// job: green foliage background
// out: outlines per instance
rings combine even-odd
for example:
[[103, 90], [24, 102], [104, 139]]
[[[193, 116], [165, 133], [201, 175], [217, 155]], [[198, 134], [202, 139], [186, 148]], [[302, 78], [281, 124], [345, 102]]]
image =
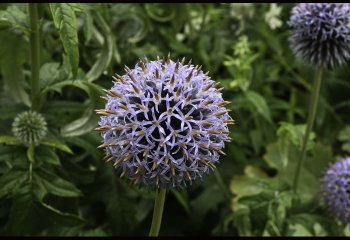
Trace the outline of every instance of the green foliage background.
[[221, 158], [217, 171], [205, 177], [205, 181], [183, 189], [170, 190], [167, 196], [160, 235], [203, 235], [278, 236], [282, 235], [303, 236], [350, 235], [350, 228], [334, 219], [327, 211], [321, 197], [320, 180], [328, 165], [350, 152], [350, 115], [349, 82], [350, 66], [345, 66], [325, 73], [313, 134], [308, 143], [308, 156], [302, 170], [299, 195], [294, 195], [291, 190], [294, 171], [300, 152], [307, 114], [314, 69], [294, 57], [288, 45], [288, 21], [292, 4], [84, 4], [53, 3], [39, 5], [41, 44], [41, 65], [40, 72], [41, 112], [48, 122], [49, 134], [33, 151], [21, 144], [12, 134], [11, 125], [17, 114], [30, 108], [30, 70], [29, 18], [27, 4], [0, 4], [0, 231], [1, 235], [81, 236], [147, 235], [151, 222], [154, 194], [115, 175], [112, 165], [102, 161], [104, 152], [95, 148], [102, 142], [98, 132], [92, 131], [97, 125], [98, 117], [93, 110], [104, 107], [103, 90], [112, 87], [112, 74], [123, 74], [124, 64], [131, 68], [142, 56], [151, 59], [171, 53], [172, 59], [186, 57], [210, 72], [210, 76], [224, 87], [224, 99], [232, 102], [227, 107], [232, 110], [231, 115], [237, 123], [229, 128], [234, 142], [226, 144], [224, 151], [227, 155]]

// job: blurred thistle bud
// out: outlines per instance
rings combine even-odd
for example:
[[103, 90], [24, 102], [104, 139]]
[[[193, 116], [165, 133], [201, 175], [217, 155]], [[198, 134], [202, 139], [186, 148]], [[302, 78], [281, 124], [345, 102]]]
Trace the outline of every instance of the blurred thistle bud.
[[293, 51], [295, 55], [301, 58], [305, 61], [319, 67], [323, 67], [327, 69], [332, 69], [346, 62], [350, 59], [350, 4], [344, 3], [301, 3], [293, 8], [291, 17], [288, 23], [292, 30], [292, 34], [289, 40]]
[[142, 183], [149, 187], [164, 188], [178, 187], [194, 181], [215, 168], [215, 164], [218, 163], [219, 154], [225, 154], [222, 150], [225, 141], [230, 141], [228, 127], [227, 125], [233, 123], [225, 106], [228, 102], [223, 100], [221, 90], [216, 88], [215, 82], [197, 66], [184, 63], [185, 59], [175, 62], [169, 58], [155, 61], [141, 60], [136, 64], [134, 69], [125, 68], [126, 74], [115, 78], [114, 86], [109, 90], [104, 90], [107, 94], [107, 101], [105, 109], [95, 110], [101, 117], [97, 130], [102, 131], [103, 143], [99, 148], [105, 148], [107, 161], [113, 161], [116, 168], [122, 171], [121, 176], [125, 176], [136, 184]]
[[47, 132], [47, 124], [43, 116], [39, 113], [29, 110], [18, 114], [14, 121], [12, 125], [12, 131], [14, 135], [18, 139], [26, 145], [30, 145], [32, 144], [37, 145], [41, 139], [42, 139], [46, 136]]
[[328, 208], [330, 212], [336, 216], [339, 220], [345, 223], [350, 223], [350, 157], [347, 157], [335, 163], [327, 170], [325, 175], [322, 180], [323, 184], [322, 188], [323, 192], [323, 197]]

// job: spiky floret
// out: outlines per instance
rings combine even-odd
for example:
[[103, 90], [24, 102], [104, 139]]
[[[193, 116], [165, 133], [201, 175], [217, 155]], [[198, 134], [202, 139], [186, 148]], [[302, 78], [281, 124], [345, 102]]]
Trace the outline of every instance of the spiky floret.
[[37, 145], [40, 141], [42, 139], [46, 136], [47, 132], [47, 124], [43, 116], [39, 113], [30, 110], [19, 114], [14, 120], [14, 121], [12, 125], [12, 130], [13, 134], [17, 137], [17, 139], [24, 143], [26, 145], [30, 145], [32, 144]]
[[319, 67], [323, 67], [328, 69], [336, 67], [350, 60], [350, 4], [344, 3], [300, 3], [292, 9], [292, 14], [288, 23], [292, 31], [290, 38], [291, 47], [294, 53], [305, 61]]
[[224, 141], [230, 141], [227, 125], [233, 122], [224, 106], [228, 103], [222, 99], [221, 89], [217, 89], [214, 81], [197, 66], [178, 61], [174, 62], [169, 57], [165, 59], [159, 59], [155, 61], [141, 60], [136, 64], [134, 69], [125, 68], [126, 74], [115, 78], [114, 86], [109, 90], [104, 90], [107, 94], [107, 101], [105, 109], [96, 110], [101, 116], [97, 130], [102, 131], [103, 143], [99, 148], [105, 148], [107, 161], [113, 161], [115, 167], [121, 169], [121, 176], [126, 176], [135, 183], [142, 183], [149, 187], [168, 188], [184, 185], [197, 179], [214, 168], [219, 158], [219, 153], [223, 154]]
[[325, 175], [322, 180], [322, 187], [323, 197], [328, 208], [330, 212], [334, 214], [338, 219], [346, 223], [350, 223], [350, 157], [347, 157], [335, 163], [327, 170]]

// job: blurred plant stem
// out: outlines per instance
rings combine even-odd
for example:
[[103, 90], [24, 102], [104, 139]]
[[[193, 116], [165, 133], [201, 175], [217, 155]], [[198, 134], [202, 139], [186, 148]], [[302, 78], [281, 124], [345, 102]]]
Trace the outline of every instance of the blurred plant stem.
[[150, 231], [149, 236], [158, 236], [161, 224], [163, 211], [166, 193], [166, 189], [162, 188], [160, 190], [156, 192], [156, 196], [155, 200], [154, 209], [151, 227]]
[[302, 165], [304, 161], [306, 155], [307, 145], [309, 138], [309, 136], [312, 130], [316, 113], [317, 105], [319, 97], [321, 83], [323, 70], [320, 66], [316, 71], [313, 86], [310, 105], [309, 106], [309, 110], [306, 131], [304, 136], [301, 154], [301, 158], [300, 156], [295, 172], [295, 175], [293, 183], [293, 190], [296, 194], [297, 191], [299, 178]]
[[30, 44], [31, 66], [31, 94], [32, 110], [39, 111], [40, 103], [40, 82], [39, 78], [40, 64], [40, 37], [39, 33], [38, 10], [38, 3], [28, 3], [29, 14], [30, 22]]

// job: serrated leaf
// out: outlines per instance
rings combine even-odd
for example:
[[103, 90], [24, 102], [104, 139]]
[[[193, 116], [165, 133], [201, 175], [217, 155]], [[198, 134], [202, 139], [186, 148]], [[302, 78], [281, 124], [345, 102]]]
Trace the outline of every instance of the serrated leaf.
[[66, 152], [72, 154], [73, 154], [73, 151], [65, 144], [56, 139], [51, 139], [49, 140], [44, 140], [40, 142], [41, 144], [53, 147]]
[[258, 93], [250, 90], [245, 93], [248, 101], [252, 104], [257, 112], [270, 123], [272, 123], [271, 114], [270, 115], [270, 110], [266, 102], [265, 98]]
[[65, 52], [69, 57], [70, 64], [72, 69], [73, 79], [77, 75], [79, 63], [79, 55], [77, 27], [75, 11], [76, 11], [75, 5], [72, 5], [68, 3], [50, 3], [50, 8], [53, 18], [55, 27], [59, 30], [60, 36]]

